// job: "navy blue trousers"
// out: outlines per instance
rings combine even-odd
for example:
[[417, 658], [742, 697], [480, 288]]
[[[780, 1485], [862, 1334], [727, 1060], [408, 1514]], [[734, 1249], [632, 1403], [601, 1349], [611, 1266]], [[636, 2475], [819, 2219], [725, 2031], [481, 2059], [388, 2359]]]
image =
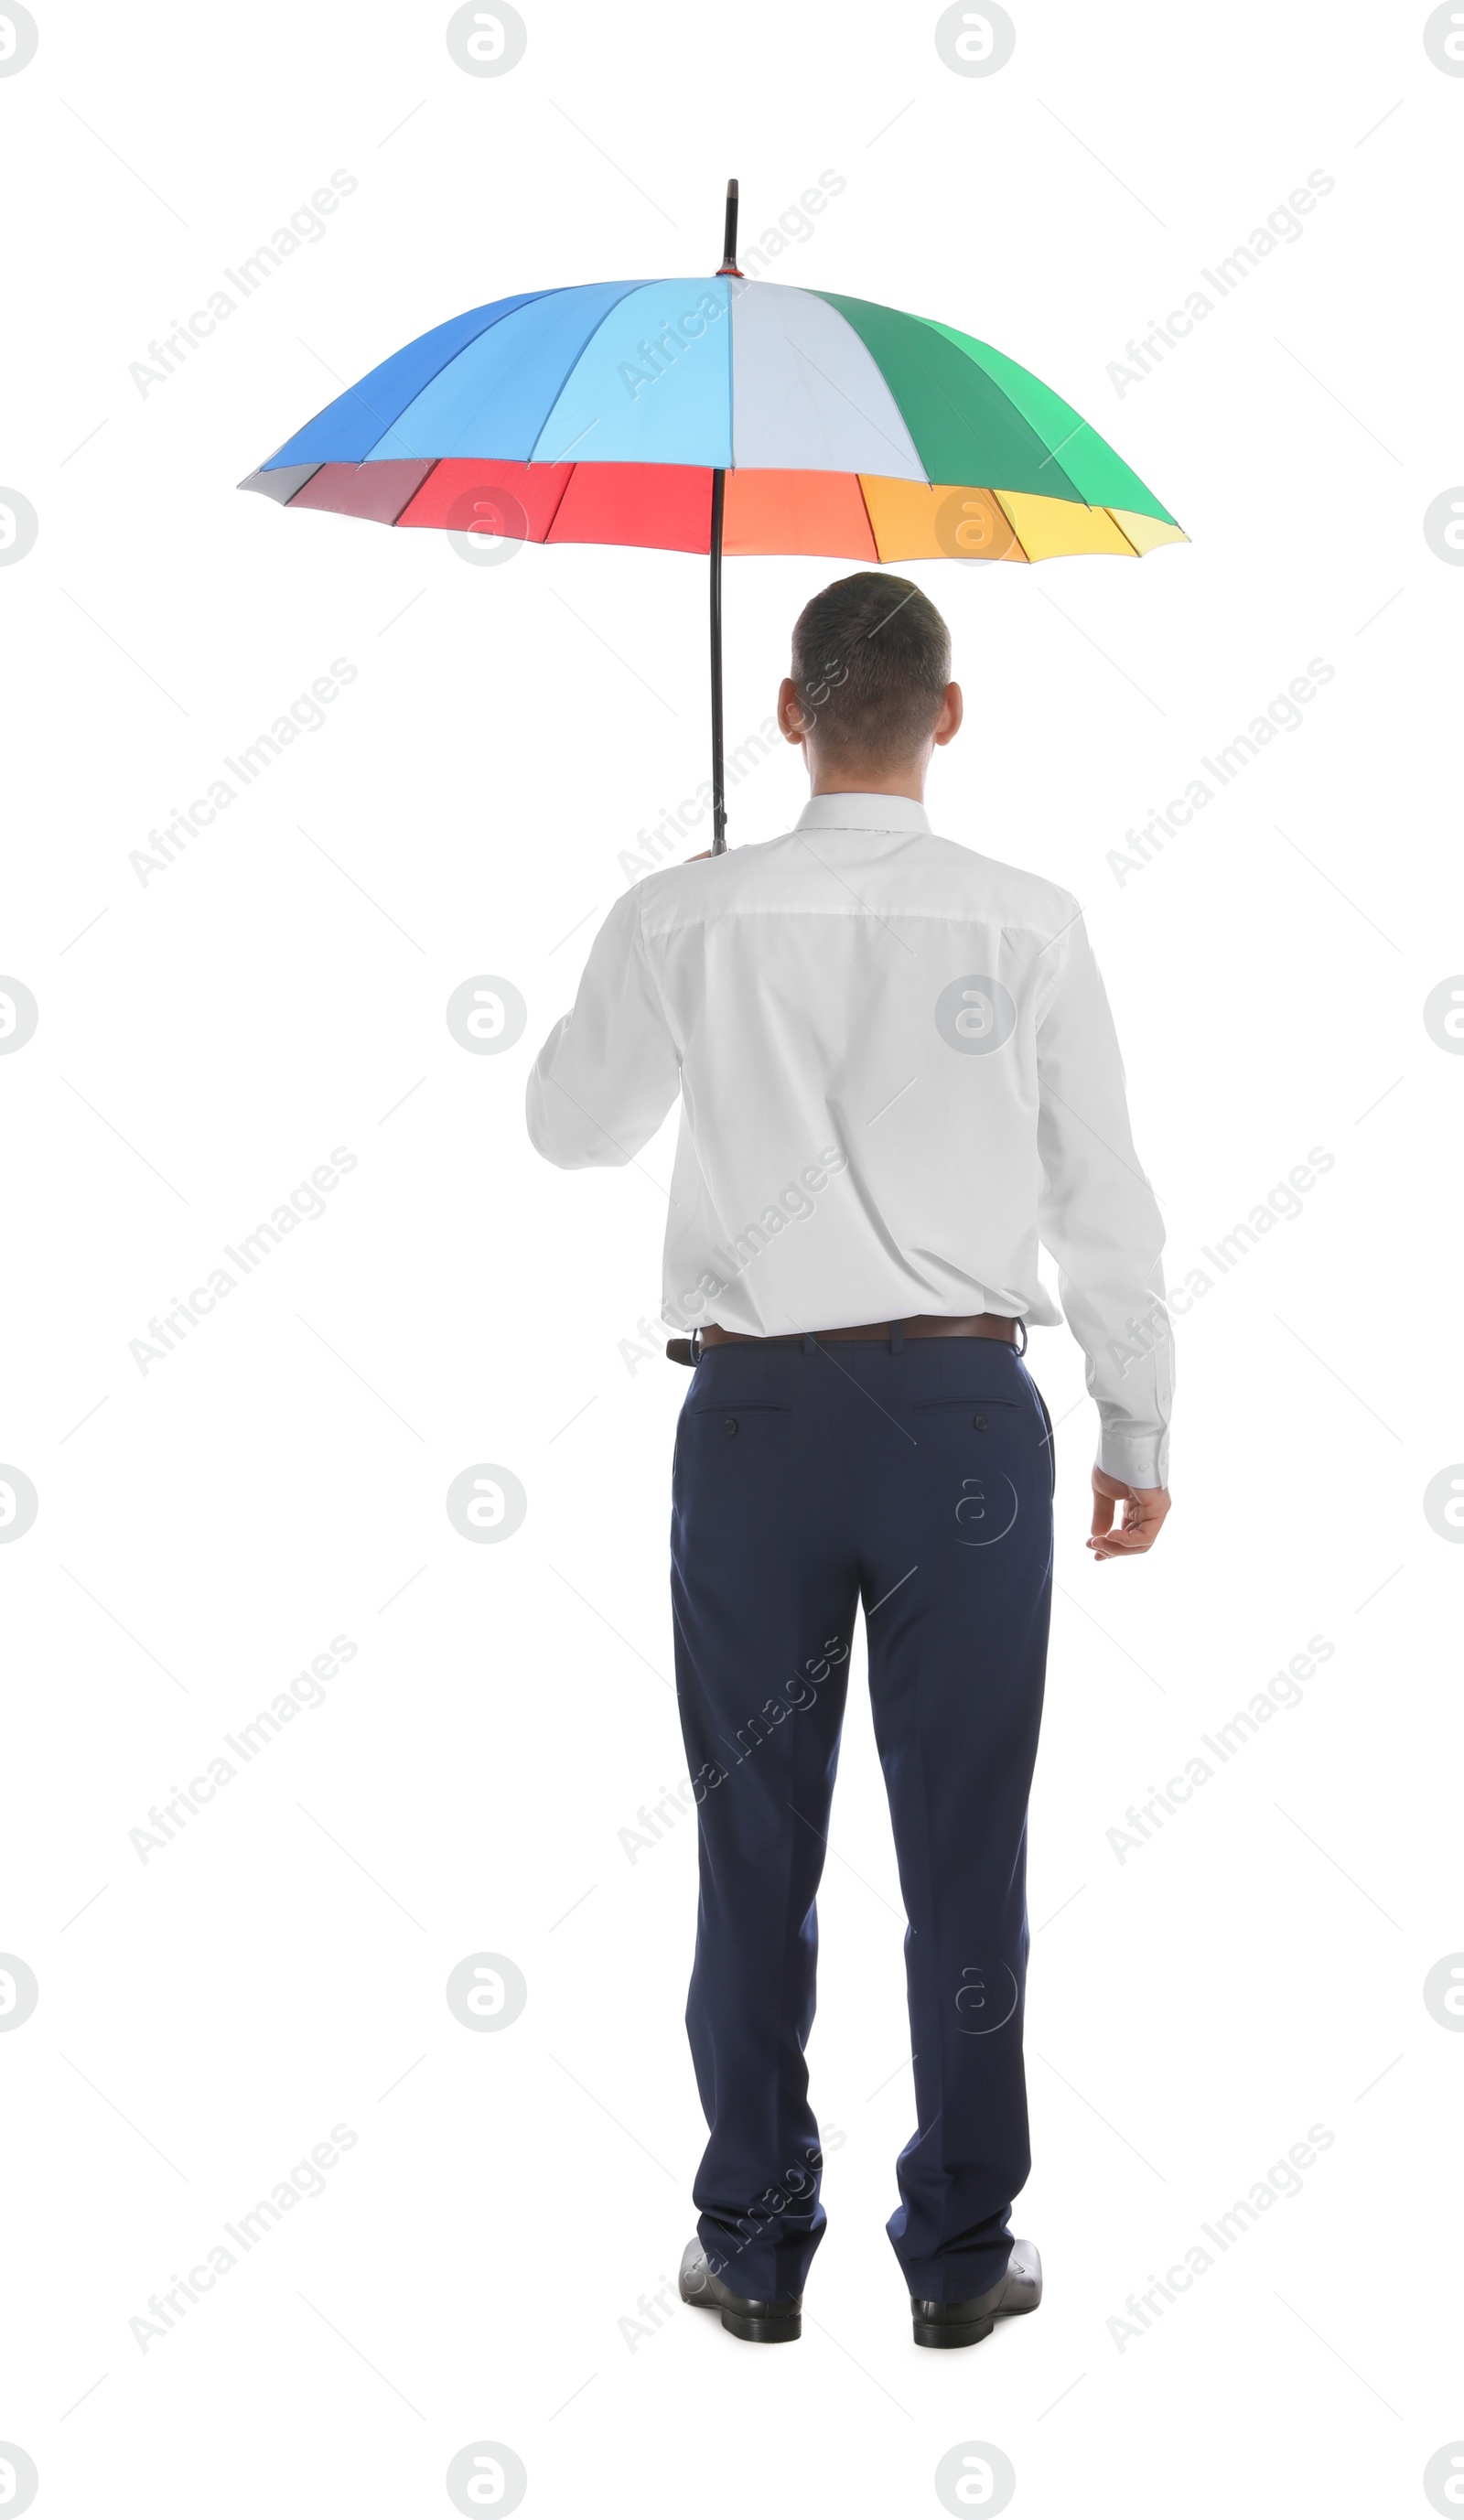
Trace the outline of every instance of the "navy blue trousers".
[[1050, 1597], [1053, 1456], [1048, 1413], [1015, 1347], [992, 1339], [899, 1340], [712, 1346], [698, 1363], [679, 1420], [673, 1480], [672, 1579], [680, 1715], [698, 1813], [700, 1904], [687, 2022], [709, 2140], [692, 2189], [709, 2262], [736, 2293], [763, 2299], [799, 2294], [823, 2228], [819, 2126], [809, 2104], [805, 2051], [816, 2002], [817, 1914], [857, 1607], [865, 1608], [872, 1710], [908, 1920], [905, 1945], [917, 2126], [897, 2164], [900, 2204], [886, 2227], [911, 2294], [946, 2302], [970, 2298], [999, 2279], [1010, 2250], [1009, 2209], [1031, 2167], [1022, 2044], [1026, 1954], [1025, 1822], [1042, 1711]]

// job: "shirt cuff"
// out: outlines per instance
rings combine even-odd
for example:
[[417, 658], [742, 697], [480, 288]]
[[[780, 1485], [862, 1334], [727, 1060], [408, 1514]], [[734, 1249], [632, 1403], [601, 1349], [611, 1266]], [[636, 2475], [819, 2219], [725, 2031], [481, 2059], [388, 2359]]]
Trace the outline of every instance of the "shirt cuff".
[[1108, 1475], [1133, 1487], [1159, 1488], [1168, 1487], [1169, 1441], [1167, 1430], [1159, 1435], [1123, 1435], [1103, 1428], [1100, 1435], [1096, 1465]]

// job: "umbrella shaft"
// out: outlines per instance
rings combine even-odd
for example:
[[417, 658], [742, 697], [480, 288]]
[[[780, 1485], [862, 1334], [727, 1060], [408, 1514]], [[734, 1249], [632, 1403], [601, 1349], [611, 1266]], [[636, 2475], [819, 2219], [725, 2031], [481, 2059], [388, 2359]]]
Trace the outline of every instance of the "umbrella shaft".
[[726, 852], [726, 814], [724, 798], [724, 751], [721, 588], [725, 485], [725, 471], [718, 469], [713, 471], [710, 559], [710, 631], [713, 822], [712, 855]]

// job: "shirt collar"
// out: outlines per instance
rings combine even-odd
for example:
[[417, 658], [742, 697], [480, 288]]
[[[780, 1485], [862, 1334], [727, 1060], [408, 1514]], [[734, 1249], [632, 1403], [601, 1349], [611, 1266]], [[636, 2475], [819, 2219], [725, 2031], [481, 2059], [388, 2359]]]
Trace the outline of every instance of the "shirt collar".
[[860, 791], [843, 791], [812, 797], [802, 810], [795, 831], [861, 831], [906, 833], [929, 833], [931, 827], [923, 804], [907, 796]]

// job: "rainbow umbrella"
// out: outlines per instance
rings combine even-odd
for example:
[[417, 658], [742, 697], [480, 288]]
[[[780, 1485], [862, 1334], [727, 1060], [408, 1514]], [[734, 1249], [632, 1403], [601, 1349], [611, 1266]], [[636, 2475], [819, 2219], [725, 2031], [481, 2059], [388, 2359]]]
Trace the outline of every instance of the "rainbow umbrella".
[[800, 554], [880, 562], [938, 558], [1022, 562], [1093, 552], [1133, 558], [1188, 537], [1120, 456], [1054, 391], [1003, 354], [953, 327], [847, 295], [747, 280], [735, 264], [737, 184], [729, 184], [723, 266], [715, 276], [580, 285], [512, 294], [457, 316], [400, 349], [322, 410], [240, 485], [288, 507], [518, 540], [632, 545], [710, 554], [714, 852], [725, 848], [722, 709], [721, 565], [723, 555]]

